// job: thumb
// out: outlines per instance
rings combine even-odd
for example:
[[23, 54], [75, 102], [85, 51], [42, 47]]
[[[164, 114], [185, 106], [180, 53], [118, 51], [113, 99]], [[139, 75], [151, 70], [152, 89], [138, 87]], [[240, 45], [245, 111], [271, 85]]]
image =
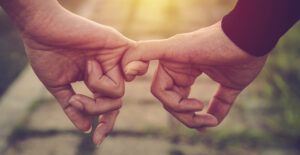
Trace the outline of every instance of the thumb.
[[131, 81], [138, 75], [142, 75], [146, 73], [148, 69], [150, 59], [151, 60], [158, 60], [163, 59], [163, 58], [170, 49], [172, 46], [171, 47], [171, 42], [168, 38], [163, 40], [159, 40], [143, 41], [137, 42], [136, 46], [131, 47], [124, 55], [122, 61], [122, 68], [124, 76], [126, 81]]

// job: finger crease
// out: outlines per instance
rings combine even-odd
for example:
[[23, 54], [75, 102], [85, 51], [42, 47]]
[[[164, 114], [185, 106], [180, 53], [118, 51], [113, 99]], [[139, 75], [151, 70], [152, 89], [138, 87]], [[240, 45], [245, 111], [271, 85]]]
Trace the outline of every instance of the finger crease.
[[182, 104], [180, 103], [185, 99], [183, 97], [179, 97], [181, 98], [179, 99], [178, 104]]
[[65, 110], [66, 110], [71, 107], [73, 106], [70, 104], [67, 105], [62, 108]]
[[232, 105], [232, 102], [229, 102], [222, 98], [218, 96], [214, 96], [214, 100], [215, 99], [225, 104]]

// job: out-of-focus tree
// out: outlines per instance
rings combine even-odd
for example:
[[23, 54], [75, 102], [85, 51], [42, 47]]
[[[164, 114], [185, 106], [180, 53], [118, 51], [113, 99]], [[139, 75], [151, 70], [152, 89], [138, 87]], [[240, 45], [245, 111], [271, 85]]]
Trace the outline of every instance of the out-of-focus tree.
[[300, 22], [298, 22], [290, 31], [283, 36], [270, 56], [262, 77], [264, 78], [265, 82], [263, 93], [264, 97], [267, 97], [266, 101], [270, 102], [266, 110], [267, 114], [266, 115], [267, 125], [270, 129], [276, 133], [290, 137], [294, 137], [294, 140], [300, 140], [300, 60]]

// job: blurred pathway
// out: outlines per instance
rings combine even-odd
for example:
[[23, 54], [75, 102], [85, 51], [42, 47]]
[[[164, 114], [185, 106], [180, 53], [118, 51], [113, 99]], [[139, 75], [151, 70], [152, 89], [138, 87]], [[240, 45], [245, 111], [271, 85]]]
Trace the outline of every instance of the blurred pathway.
[[0, 155], [7, 146], [6, 140], [18, 122], [28, 114], [27, 110], [29, 109], [32, 104], [36, 99], [41, 97], [42, 95], [46, 93], [46, 90], [42, 84], [35, 75], [32, 70], [30, 66], [27, 66], [15, 81], [5, 93], [0, 100], [0, 130], [1, 128], [0, 137]]
[[[22, 90], [18, 88], [12, 88], [14, 92], [26, 91], [38, 95], [34, 100], [27, 101], [27, 106], [22, 108], [27, 110], [27, 114], [19, 123], [8, 140], [8, 147], [4, 155], [70, 155], [92, 154], [113, 155], [174, 155], [219, 154], [219, 152], [205, 143], [190, 144], [185, 142], [179, 135], [190, 136], [191, 140], [198, 133], [185, 128], [175, 120], [164, 110], [159, 102], [150, 94], [150, 84], [157, 62], [152, 62], [149, 71], [145, 76], [137, 78], [134, 82], [126, 84], [126, 93], [124, 99], [124, 105], [118, 118], [113, 133], [104, 142], [99, 148], [92, 147], [90, 135], [86, 135], [82, 134], [75, 129], [66, 117], [54, 99], [48, 93], [40, 94], [40, 92], [35, 93], [30, 89]], [[72, 7], [70, 0], [65, 0], [61, 2], [73, 12], [102, 24], [112, 26], [128, 37], [135, 40], [148, 39], [157, 39], [166, 38], [177, 33], [188, 32], [211, 24], [220, 19], [223, 14], [225, 9], [217, 6], [216, 1], [190, 0], [191, 1], [181, 0], [89, 0], [81, 1], [81, 3], [75, 2], [79, 7]], [[205, 76], [196, 81], [196, 84], [190, 96], [198, 98], [207, 103], [216, 89], [216, 85]], [[88, 95], [89, 93], [82, 83], [76, 83], [72, 85], [76, 91]], [[4, 118], [9, 116], [6, 111], [5, 116], [0, 112], [1, 116]], [[31, 84], [40, 88], [40, 84], [30, 83]], [[239, 154], [243, 154], [243, 150], [236, 150]], [[28, 83], [27, 81], [22, 78], [21, 83]], [[30, 70], [24, 74], [33, 74]], [[21, 101], [15, 101], [18, 105], [22, 103]], [[24, 114], [17, 111], [20, 116]], [[8, 132], [3, 133], [7, 136]]]

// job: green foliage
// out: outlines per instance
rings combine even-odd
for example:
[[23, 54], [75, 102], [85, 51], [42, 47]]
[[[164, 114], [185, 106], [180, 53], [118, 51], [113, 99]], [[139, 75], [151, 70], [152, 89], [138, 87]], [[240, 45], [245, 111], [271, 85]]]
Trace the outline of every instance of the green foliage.
[[212, 138], [212, 144], [220, 149], [225, 149], [231, 147], [254, 148], [258, 148], [262, 146], [272, 145], [271, 144], [270, 136], [268, 134], [264, 134], [261, 132], [256, 131], [249, 129], [247, 130], [245, 130], [237, 132], [233, 132], [229, 130], [227, 130], [210, 133], [214, 135]]
[[300, 22], [298, 22], [287, 34], [282, 37], [277, 46], [271, 54], [262, 76], [265, 83], [263, 94], [266, 98], [266, 100], [271, 102], [266, 110], [268, 116], [266, 124], [269, 129], [275, 133], [279, 133], [285, 135], [300, 138], [300, 60]]

